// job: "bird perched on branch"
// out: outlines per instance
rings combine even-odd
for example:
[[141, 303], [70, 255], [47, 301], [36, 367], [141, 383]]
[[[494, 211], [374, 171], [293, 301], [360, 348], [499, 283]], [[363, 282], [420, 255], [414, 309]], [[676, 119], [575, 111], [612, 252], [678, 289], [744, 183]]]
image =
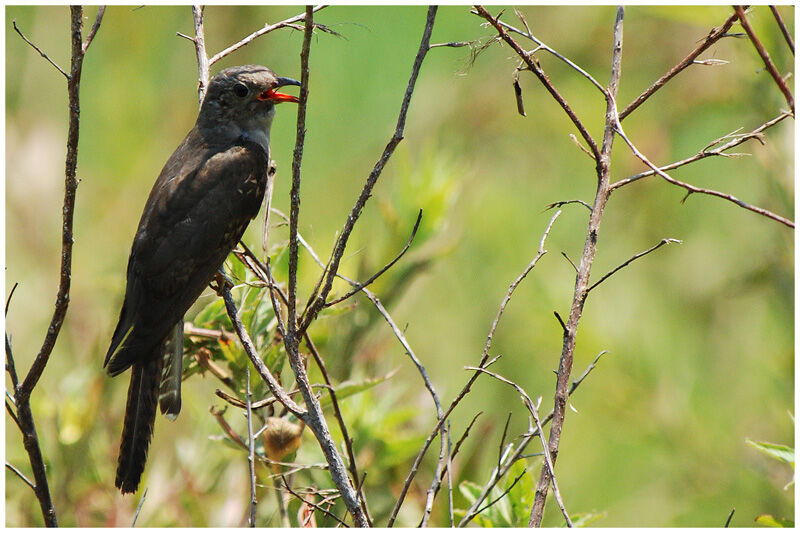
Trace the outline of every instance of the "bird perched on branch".
[[132, 367], [115, 484], [124, 493], [135, 492], [139, 484], [153, 430], [157, 402], [168, 417], [174, 418], [180, 410], [180, 392], [183, 316], [209, 283], [259, 210], [265, 193], [270, 161], [269, 136], [277, 102], [299, 102], [296, 97], [277, 92], [277, 87], [301, 84], [296, 80], [278, 77], [268, 68], [256, 64], [225, 69], [211, 79], [195, 125], [164, 166], [145, 204], [129, 257], [125, 298], [104, 365], [112, 377]]

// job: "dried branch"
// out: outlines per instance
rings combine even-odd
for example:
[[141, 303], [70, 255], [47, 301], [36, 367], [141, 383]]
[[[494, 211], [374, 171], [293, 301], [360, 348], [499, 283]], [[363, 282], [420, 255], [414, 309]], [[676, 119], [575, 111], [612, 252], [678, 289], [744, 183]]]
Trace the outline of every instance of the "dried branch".
[[745, 31], [764, 63], [766, 68], [783, 94], [793, 114], [794, 112], [794, 101], [793, 96], [785, 80], [778, 71], [765, 48], [756, 35], [747, 18], [743, 6], [737, 5], [734, 8], [741, 25]]
[[[302, 419], [313, 432], [321, 447], [330, 468], [331, 477], [356, 525], [360, 527], [369, 526], [366, 516], [361, 507], [360, 498], [347, 474], [344, 464], [330, 433], [318, 399], [313, 393], [299, 350], [299, 340], [305, 330], [298, 328], [296, 308], [298, 234], [297, 229], [299, 210], [300, 171], [305, 133], [305, 121], [309, 82], [309, 69], [308, 65], [311, 38], [313, 31], [313, 6], [306, 6], [304, 38], [301, 54], [301, 84], [297, 125], [297, 134], [292, 169], [289, 257], [289, 273], [286, 332], [283, 338], [290, 365], [308, 410]], [[273, 305], [276, 305], [273, 294]]]
[[[610, 81], [606, 94], [607, 103], [602, 147], [597, 162], [597, 190], [593, 207], [589, 220], [584, 248], [576, 277], [574, 294], [569, 316], [563, 334], [563, 343], [557, 376], [552, 422], [548, 442], [548, 450], [554, 466], [557, 457], [569, 393], [569, 382], [574, 359], [575, 342], [578, 325], [588, 293], [589, 279], [599, 236], [599, 229], [603, 214], [610, 192], [609, 188], [610, 174], [610, 157], [614, 139], [615, 124], [619, 123], [615, 99], [621, 74], [621, 64], [624, 8], [620, 6], [617, 10], [614, 26]], [[543, 515], [544, 507], [550, 483], [550, 471], [543, 465], [537, 486], [535, 499], [531, 511], [529, 527], [540, 527]]]
[[208, 59], [205, 46], [203, 6], [193, 5], [192, 8], [195, 31], [195, 37], [190, 39], [194, 43], [196, 53], [198, 69], [198, 101], [201, 106], [208, 87], [210, 76], [210, 63]]
[[[440, 417], [436, 425], [426, 439], [413, 463], [388, 522], [387, 527], [392, 527], [397, 515], [420, 464], [432, 441], [451, 413], [469, 391], [481, 373], [476, 370], [453, 401]], [[562, 211], [558, 210], [551, 218], [542, 236], [537, 254], [516, 279], [511, 284], [502, 301], [490, 328], [478, 367], [486, 368], [495, 360], [489, 361], [489, 354], [494, 334], [505, 309], [514, 292], [519, 285], [547, 252], [544, 248], [545, 241], [555, 221]], [[462, 519], [460, 526], [467, 523]]]
[[147, 496], [148, 489], [146, 487], [141, 497], [134, 514], [130, 528], [131, 527], [132, 529], [135, 525], [145, 501]]
[[246, 382], [246, 414], [248, 437], [247, 445], [248, 447], [248, 462], [250, 491], [249, 514], [249, 527], [255, 528], [257, 502], [256, 491], [255, 456], [255, 439], [253, 434], [252, 411], [252, 396], [250, 386], [250, 375], [249, 366], [247, 366], [245, 378]]
[[298, 418], [305, 421], [307, 412], [294, 402], [283, 389], [278, 381], [271, 373], [259, 356], [254, 345], [239, 316], [235, 303], [228, 287], [225, 284], [222, 288], [222, 295], [226, 306], [226, 310], [248, 356], [255, 367], [259, 374], [268, 386], [272, 394], [293, 414]]
[[36, 488], [34, 484], [18, 469], [14, 466], [8, 462], [5, 463], [6, 468], [15, 474], [36, 493]]
[[[755, 139], [763, 143], [763, 137], [762, 133], [767, 129], [779, 123], [785, 119], [793, 116], [792, 112], [783, 112], [773, 119], [763, 124], [751, 132], [743, 134], [729, 134], [713, 141], [695, 155], [673, 163], [660, 167], [660, 171], [668, 171], [694, 162], [708, 157], [715, 156], [730, 157], [731, 155], [724, 152], [743, 143], [751, 139]], [[656, 170], [649, 170], [620, 180], [613, 183], [610, 187], [611, 191], [643, 178], [657, 174]], [[732, 136], [730, 141], [712, 150], [711, 147]]]
[[19, 34], [21, 38], [35, 50], [46, 60], [62, 74], [69, 82], [70, 78], [70, 74], [65, 71], [57, 64], [44, 52], [40, 49], [31, 41], [23, 34], [16, 24], [16, 19], [12, 19], [12, 25], [15, 31]]
[[617, 121], [616, 131], [626, 143], [634, 154], [657, 174], [668, 182], [683, 188], [692, 193], [700, 193], [725, 199], [745, 209], [756, 213], [781, 223], [791, 228], [794, 228], [794, 222], [786, 218], [759, 207], [747, 203], [730, 194], [710, 189], [698, 187], [675, 179], [656, 166], [636, 148], [626, 135], [619, 121]]
[[[466, 512], [464, 518], [459, 522], [458, 527], [464, 527], [476, 516], [490, 506], [481, 508], [480, 506], [501, 479], [506, 475], [513, 464], [520, 459], [526, 457], [524, 453], [528, 445], [533, 439], [539, 435], [538, 429], [525, 435], [518, 445], [517, 449], [513, 454], [505, 456], [503, 463], [500, 469], [494, 469], [489, 480], [482, 489], [480, 494]], [[569, 391], [570, 397], [584, 380], [596, 366], [601, 356], [607, 352], [602, 351], [595, 359], [585, 370], [579, 379], [574, 381]], [[541, 421], [542, 426], [546, 425], [551, 422], [554, 413], [552, 409]], [[482, 365], [485, 368], [489, 365]]]
[[683, 241], [671, 238], [664, 238], [659, 243], [644, 251], [636, 254], [612, 270], [606, 274], [599, 280], [593, 284], [587, 289], [587, 293], [592, 290], [612, 275], [636, 260], [656, 250], [665, 244], [676, 243], [681, 244]]
[[85, 54], [94, 38], [99, 28], [103, 18], [105, 11], [105, 5], [99, 7], [96, 16], [95, 20], [92, 27], [88, 33], [82, 45], [82, 53]]
[[775, 5], [769, 5], [770, 8], [783, 36], [787, 43], [793, 55], [794, 55], [795, 51], [794, 42], [791, 35], [780, 14]]
[[[313, 25], [313, 20], [306, 18], [305, 12], [271, 25], [267, 24], [259, 30], [250, 34], [236, 43], [223, 50], [211, 57], [208, 61], [209, 65], [212, 65], [233, 52], [245, 46], [257, 38], [275, 30], [285, 27], [294, 27], [293, 25], [299, 22], [306, 22]], [[327, 6], [319, 5], [312, 8], [312, 13], [321, 10]]]
[[736, 14], [732, 14], [719, 28], [713, 28], [704, 41], [679, 63], [660, 78], [635, 99], [622, 111], [619, 114], [620, 121], [624, 119], [670, 80], [685, 69], [694, 64], [697, 57], [711, 46], [722, 38], [728, 36], [728, 32], [738, 17]]
[[[42, 375], [54, 348], [67, 312], [70, 291], [73, 238], [73, 224], [77, 184], [76, 173], [79, 135], [80, 101], [80, 84], [83, 60], [86, 52], [101, 23], [104, 10], [100, 7], [95, 23], [85, 44], [82, 39], [83, 9], [79, 6], [72, 6], [70, 10], [71, 16], [71, 64], [69, 75], [22, 34], [14, 23], [14, 28], [20, 36], [66, 77], [69, 105], [69, 124], [65, 170], [65, 186], [63, 208], [61, 265], [59, 283], [54, 312], [41, 348], [22, 383], [15, 386], [14, 395], [17, 408], [17, 419], [23, 438], [23, 443], [29, 457], [34, 476], [35, 491], [42, 513], [45, 525], [55, 527], [58, 523], [49, 489], [45, 466], [38, 439], [30, 403], [30, 396]], [[13, 364], [10, 344], [6, 338], [7, 360]], [[11, 379], [16, 382], [16, 369]]]
[[597, 144], [581, 121], [563, 97], [552, 84], [535, 59], [518, 44], [508, 33], [501, 23], [494, 17], [482, 6], [479, 5], [475, 7], [477, 14], [487, 20], [497, 31], [500, 36], [521, 58], [525, 63], [530, 71], [534, 73], [547, 90], [567, 114], [580, 133], [583, 138], [589, 146], [595, 160], [599, 159], [600, 155]]
[[[498, 374], [482, 368], [467, 367], [468, 369], [483, 372], [492, 377], [513, 387], [521, 396], [523, 403], [529, 411], [535, 423], [536, 432], [539, 436], [543, 449], [545, 464], [548, 469], [555, 497], [565, 519], [568, 527], [574, 527], [561, 498], [557, 483], [555, 477], [553, 464], [548, 445], [544, 438], [542, 426], [539, 417], [537, 407], [532, 401], [524, 389], [516, 383]], [[497, 469], [499, 471], [501, 462], [499, 459]], [[541, 396], [537, 404], [541, 403]], [[532, 427], [530, 433], [534, 433]]]
[[364, 206], [371, 195], [372, 190], [380, 176], [384, 167], [394, 152], [398, 144], [402, 141], [409, 105], [423, 61], [429, 49], [430, 39], [438, 6], [429, 6], [426, 23], [421, 42], [415, 58], [408, 84], [403, 98], [394, 134], [388, 143], [378, 161], [373, 168], [337, 239], [329, 262], [330, 266], [323, 274], [324, 281], [318, 294], [313, 294], [304, 312], [298, 331], [303, 333], [321, 310], [332, 287], [333, 281], [338, 272], [339, 265], [350, 236]]
[[[308, 333], [304, 333], [304, 339], [306, 344], [322, 374], [330, 396], [334, 414], [341, 432], [348, 458], [348, 468], [354, 481], [360, 478], [354, 452], [353, 447], [353, 441], [350, 436], [340, 408], [337, 396], [323, 359]], [[359, 484], [357, 488], [360, 498], [361, 505], [369, 526], [372, 527], [372, 521], [368, 511], [365, 495], [361, 489], [363, 485]]]
[[315, 509], [332, 518], [339, 523], [342, 527], [349, 527], [345, 522], [333, 513], [317, 504], [306, 499], [296, 492], [292, 490], [287, 481], [284, 475], [280, 477], [283, 481], [285, 489], [291, 494], [303, 502], [307, 505]]
[[335, 299], [326, 303], [323, 308], [329, 307], [348, 299], [357, 293], [363, 288], [368, 286], [397, 262], [407, 251], [410, 247], [418, 230], [422, 217], [422, 210], [420, 209], [418, 216], [414, 225], [410, 236], [406, 244], [400, 252], [386, 265], [362, 283], [356, 283], [351, 291], [341, 297]]

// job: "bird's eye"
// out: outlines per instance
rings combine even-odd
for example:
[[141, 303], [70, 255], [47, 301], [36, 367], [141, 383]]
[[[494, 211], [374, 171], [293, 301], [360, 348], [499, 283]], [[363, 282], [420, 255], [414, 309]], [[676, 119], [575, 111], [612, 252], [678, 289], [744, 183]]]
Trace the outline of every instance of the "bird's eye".
[[242, 98], [248, 95], [249, 91], [248, 87], [245, 84], [241, 83], [236, 83], [238, 84], [234, 85], [233, 90], [234, 94], [239, 97]]

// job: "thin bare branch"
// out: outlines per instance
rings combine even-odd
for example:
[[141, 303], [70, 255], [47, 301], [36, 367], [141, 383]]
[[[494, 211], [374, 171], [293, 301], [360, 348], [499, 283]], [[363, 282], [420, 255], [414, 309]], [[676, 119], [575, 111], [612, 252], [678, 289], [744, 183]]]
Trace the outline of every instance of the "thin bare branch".
[[345, 522], [333, 513], [317, 504], [306, 499], [292, 489], [289, 485], [285, 477], [286, 476], [281, 476], [285, 489], [291, 494], [303, 502], [307, 505], [313, 508], [334, 519], [340, 525], [344, 527], [349, 527]]
[[26, 484], [36, 493], [36, 488], [34, 484], [18, 469], [14, 466], [8, 462], [5, 463], [6, 468], [15, 474]]
[[[520, 459], [528, 457], [524, 452], [531, 441], [539, 435], [538, 429], [525, 435], [519, 444], [515, 452], [505, 457], [502, 466], [499, 470], [494, 470], [489, 480], [484, 486], [475, 501], [465, 513], [465, 515], [459, 523], [457, 527], [464, 527], [476, 516], [485, 509], [480, 507], [500, 480], [506, 475], [513, 464]], [[587, 368], [578, 380], [574, 381], [569, 391], [570, 396], [574, 393], [577, 388], [595, 367], [600, 358], [605, 352], [603, 350]], [[551, 422], [554, 414], [552, 409], [541, 421], [542, 426], [546, 425]], [[483, 369], [489, 365], [482, 365]], [[541, 455], [537, 453], [532, 455]]]
[[[591, 269], [597, 249], [601, 221], [609, 195], [610, 171], [610, 159], [614, 138], [615, 124], [619, 123], [616, 102], [616, 98], [621, 72], [624, 8], [620, 5], [617, 9], [614, 25], [610, 80], [606, 95], [606, 111], [602, 145], [597, 161], [597, 189], [594, 203], [588, 224], [583, 252], [578, 265], [573, 298], [567, 323], [562, 325], [563, 331], [563, 341], [554, 396], [553, 419], [548, 440], [548, 449], [554, 467], [557, 458], [569, 394], [569, 383], [574, 360], [575, 345], [578, 326], [587, 297]], [[543, 465], [538, 480], [534, 502], [530, 514], [529, 527], [540, 527], [543, 516], [545, 504], [550, 484], [550, 470]]]
[[671, 238], [664, 238], [659, 243], [644, 251], [636, 254], [603, 276], [596, 282], [587, 289], [587, 293], [592, 290], [615, 273], [628, 265], [634, 261], [650, 253], [667, 244], [674, 243], [682, 244], [682, 241]]
[[784, 78], [778, 71], [765, 48], [756, 35], [746, 16], [744, 7], [737, 4], [734, 8], [741, 25], [747, 34], [750, 40], [764, 63], [766, 68], [783, 94], [793, 114], [795, 109], [793, 96]]
[[190, 40], [194, 43], [196, 54], [198, 69], [198, 100], [200, 105], [202, 105], [208, 86], [210, 75], [210, 64], [207, 55], [205, 46], [203, 6], [193, 5], [192, 8], [195, 31], [195, 37]]
[[[569, 59], [546, 44], [533, 35], [523, 15], [519, 10], [515, 9], [515, 13], [525, 27], [525, 31], [520, 30], [509, 24], [498, 19], [498, 23], [504, 28], [509, 31], [523, 36], [536, 43], [538, 48], [546, 51], [554, 56], [566, 64], [587, 79], [604, 95], [606, 89], [593, 77], [589, 73]], [[473, 10], [472, 13], [479, 14], [477, 11]]]
[[[726, 151], [743, 143], [751, 139], [755, 139], [763, 144], [763, 137], [762, 133], [767, 129], [779, 123], [785, 119], [794, 116], [791, 112], [786, 111], [750, 132], [743, 134], [729, 134], [713, 141], [695, 155], [673, 163], [660, 167], [661, 171], [668, 171], [694, 162], [712, 156], [729, 156]], [[611, 191], [643, 178], [657, 174], [656, 170], [649, 170], [620, 180], [613, 183], [610, 187]], [[731, 140], [720, 146], [714, 149], [709, 149], [713, 146], [726, 139], [731, 137]]]
[[725, 193], [710, 189], [698, 187], [678, 180], [673, 178], [668, 174], [656, 166], [636, 148], [626, 135], [619, 121], [617, 121], [617, 132], [626, 143], [634, 154], [657, 174], [668, 182], [683, 188], [692, 193], [704, 194], [721, 198], [731, 202], [745, 209], [756, 213], [781, 223], [791, 228], [795, 227], [794, 222], [786, 218], [759, 207], [747, 203], [730, 194]]
[[148, 490], [146, 487], [136, 509], [132, 520], [131, 527], [132, 528], [134, 527], [141, 511], [146, 500]]
[[[340, 408], [337, 396], [324, 361], [308, 333], [303, 335], [306, 344], [323, 376], [326, 385], [327, 385], [335, 417], [340, 429], [348, 458], [348, 468], [351, 474], [353, 481], [359, 479], [359, 475], [355, 453], [353, 449], [353, 441], [350, 436]], [[372, 527], [372, 521], [369, 514], [365, 496], [360, 485], [357, 488], [360, 498], [361, 505], [370, 527]]]
[[339, 235], [329, 261], [330, 267], [323, 274], [325, 280], [318, 294], [314, 294], [306, 307], [301, 324], [297, 331], [303, 333], [321, 310], [332, 287], [333, 281], [338, 272], [339, 265], [351, 234], [363, 208], [371, 195], [372, 191], [386, 164], [403, 138], [407, 115], [411, 99], [422, 64], [429, 49], [430, 39], [434, 24], [438, 6], [429, 6], [424, 31], [413, 65], [412, 70], [402, 102], [394, 134], [388, 143], [378, 161], [373, 168]]
[[537, 61], [516, 42], [508, 33], [501, 23], [486, 10], [483, 6], [477, 5], [474, 10], [495, 28], [500, 36], [520, 57], [540, 81], [557, 102], [567, 114], [580, 133], [583, 138], [589, 146], [595, 160], [599, 160], [600, 155], [597, 144], [581, 121], [563, 97], [552, 84], [549, 79], [539, 66]]
[[239, 316], [235, 303], [228, 287], [223, 285], [222, 294], [228, 314], [247, 354], [259, 374], [268, 386], [272, 394], [293, 414], [298, 418], [303, 420], [307, 417], [307, 412], [294, 402], [283, 389], [278, 381], [271, 373], [259, 356], [254, 345]]
[[728, 35], [728, 31], [737, 19], [737, 15], [733, 14], [718, 28], [713, 28], [704, 41], [679, 63], [655, 82], [636, 98], [622, 111], [619, 114], [620, 122], [666, 84], [670, 80], [685, 69], [694, 64], [697, 57], [711, 46], [722, 38]]
[[[421, 462], [431, 443], [451, 413], [469, 391], [481, 373], [476, 370], [456, 397], [438, 420], [436, 425], [426, 439], [413, 463], [388, 522], [387, 527], [392, 527], [401, 506]], [[562, 211], [558, 210], [551, 218], [541, 238], [537, 254], [516, 279], [511, 284], [502, 301], [490, 328], [478, 367], [486, 368], [495, 360], [489, 361], [489, 354], [494, 334], [505, 309], [517, 287], [547, 252], [544, 248], [545, 241], [555, 221]], [[459, 525], [465, 524], [464, 519]]]
[[362, 283], [357, 283], [352, 290], [343, 296], [328, 302], [322, 308], [326, 308], [334, 305], [348, 299], [357, 293], [363, 288], [368, 286], [397, 262], [407, 251], [410, 247], [418, 230], [422, 217], [422, 211], [421, 208], [419, 212], [410, 236], [406, 244], [400, 252], [386, 265]]
[[256, 487], [255, 460], [255, 440], [253, 432], [252, 413], [252, 398], [250, 386], [250, 374], [249, 367], [247, 365], [245, 378], [246, 384], [246, 414], [248, 437], [247, 443], [248, 449], [248, 462], [250, 491], [249, 514], [249, 527], [253, 528], [256, 527], [256, 510], [257, 506]]
[[727, 528], [731, 525], [730, 524], [735, 512], [735, 508], [732, 508], [729, 514], [723, 527], [726, 528]]
[[105, 11], [106, 6], [102, 5], [98, 9], [95, 20], [82, 45], [82, 53], [85, 54], [92, 42], [99, 28], [103, 18]]
[[[306, 14], [305, 12], [271, 25], [267, 24], [259, 30], [250, 34], [236, 43], [221, 51], [210, 58], [209, 65], [212, 65], [233, 52], [247, 45], [257, 38], [278, 29], [285, 27], [293, 27], [294, 24], [306, 20]], [[313, 7], [312, 13], [327, 7], [323, 5]]]
[[[537, 407], [533, 403], [531, 399], [524, 389], [516, 383], [496, 373], [480, 368], [468, 367], [468, 369], [483, 372], [492, 377], [513, 387], [521, 396], [523, 403], [531, 414], [535, 425], [536, 432], [539, 436], [543, 449], [543, 454], [553, 488], [554, 495], [565, 519], [568, 527], [573, 527], [571, 520], [561, 498], [557, 483], [555, 476], [552, 458], [549, 451], [549, 446], [543, 435], [543, 429], [539, 417]], [[498, 460], [497, 471], [499, 471], [501, 464]], [[538, 404], [542, 401], [540, 396]]]
[[770, 8], [783, 36], [787, 43], [793, 55], [794, 55], [795, 51], [794, 42], [792, 37], [778, 10], [775, 5], [769, 5]]
[[63, 75], [68, 81], [70, 79], [70, 75], [65, 71], [57, 64], [44, 52], [40, 49], [31, 41], [23, 34], [16, 24], [16, 19], [12, 19], [12, 25], [14, 29], [27, 44], [28, 44]]

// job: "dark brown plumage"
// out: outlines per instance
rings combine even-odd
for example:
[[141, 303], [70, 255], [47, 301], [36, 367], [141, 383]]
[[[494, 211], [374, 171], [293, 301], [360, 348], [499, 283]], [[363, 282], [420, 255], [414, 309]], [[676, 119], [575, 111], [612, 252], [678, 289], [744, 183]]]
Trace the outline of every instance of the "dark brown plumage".
[[[128, 264], [125, 300], [104, 364], [109, 374], [115, 376], [132, 367], [116, 482], [123, 493], [136, 491], [145, 465], [161, 387], [162, 411], [174, 417], [180, 409], [180, 397], [170, 385], [179, 371], [182, 348], [174, 330], [182, 327], [183, 315], [202, 292], [241, 237], [249, 222], [258, 212], [265, 192], [269, 160], [269, 134], [275, 103], [298, 99], [275, 91], [280, 86], [300, 83], [287, 78], [278, 78], [266, 67], [249, 65], [223, 70], [211, 80], [195, 126], [168, 160], [149, 195], [134, 239]], [[165, 354], [173, 371], [162, 382]]]

